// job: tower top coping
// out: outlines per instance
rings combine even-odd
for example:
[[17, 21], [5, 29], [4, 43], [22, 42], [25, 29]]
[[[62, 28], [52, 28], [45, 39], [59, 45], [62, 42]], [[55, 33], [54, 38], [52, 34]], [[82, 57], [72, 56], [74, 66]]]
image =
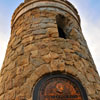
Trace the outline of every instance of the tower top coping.
[[[76, 15], [76, 18], [79, 24], [80, 24], [80, 18], [78, 14], [77, 10], [69, 1], [65, 0], [24, 0], [24, 2], [19, 5], [14, 12], [12, 17], [11, 24], [11, 28], [13, 26], [15, 22], [18, 18], [20, 16], [26, 12], [27, 11], [34, 8], [40, 6], [38, 7], [43, 7], [47, 6], [45, 7], [49, 6], [49, 3], [47, 2], [51, 2], [54, 3], [52, 2], [59, 3], [60, 7], [59, 5], [60, 9], [65, 9], [63, 10], [67, 11], [67, 7], [71, 12], [73, 16], [73, 13], [75, 17]], [[57, 7], [57, 5], [50, 5], [50, 7], [53, 6]], [[40, 4], [38, 5], [35, 3], [40, 2]], [[43, 3], [45, 4], [42, 4]], [[62, 7], [63, 6], [65, 7]]]
[[[72, 6], [77, 13], [78, 13], [74, 6], [75, 5], [73, 5], [67, 0], [57, 0], [59, 1], [63, 1]], [[27, 2], [34, 1], [36, 0], [24, 0], [24, 2]], [[44, 0], [39, 0], [42, 1]], [[50, 0], [51, 1], [53, 0]], [[55, 1], [56, 0], [54, 0], [54, 1]], [[48, 0], [48, 1], [49, 1], [49, 0]]]

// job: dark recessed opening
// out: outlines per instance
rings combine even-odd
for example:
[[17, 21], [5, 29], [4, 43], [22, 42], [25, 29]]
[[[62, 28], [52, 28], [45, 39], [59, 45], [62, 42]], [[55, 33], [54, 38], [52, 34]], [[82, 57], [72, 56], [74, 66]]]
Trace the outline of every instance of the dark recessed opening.
[[57, 26], [58, 30], [58, 33], [60, 38], [62, 38], [66, 39], [67, 38], [66, 35], [65, 30], [64, 32], [65, 28], [65, 22], [66, 24], [65, 19], [66, 19], [64, 15], [58, 14], [56, 17], [56, 21], [58, 28]]
[[58, 26], [59, 37], [66, 39], [66, 36], [63, 30], [63, 29]]

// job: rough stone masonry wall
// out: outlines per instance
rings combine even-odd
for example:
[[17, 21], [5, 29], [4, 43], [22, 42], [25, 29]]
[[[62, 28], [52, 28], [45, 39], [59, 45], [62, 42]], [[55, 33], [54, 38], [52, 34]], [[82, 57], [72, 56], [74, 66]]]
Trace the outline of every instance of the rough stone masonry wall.
[[[64, 10], [64, 8], [57, 7], [58, 6], [56, 3], [56, 8], [55, 6], [54, 8], [55, 2], [55, 0], [51, 0], [52, 4], [51, 6], [48, 2], [49, 7], [44, 6], [48, 4], [44, 0], [45, 4], [42, 6], [38, 4], [34, 6], [38, 6], [33, 9], [29, 9], [26, 5], [26, 4], [31, 5], [32, 3], [27, 2], [27, 3], [20, 5], [15, 12], [12, 19], [12, 26], [11, 35], [4, 61], [0, 75], [0, 100], [32, 100], [32, 92], [34, 88], [34, 86], [41, 77], [46, 74], [58, 71], [65, 74], [70, 74], [77, 78], [76, 79], [80, 81], [86, 90], [88, 97], [89, 100], [100, 100], [100, 78], [97, 72], [91, 56], [81, 31], [79, 20], [78, 16], [76, 12], [72, 11], [71, 7], [73, 8], [71, 4], [70, 10], [74, 13], [72, 13]], [[57, 14], [62, 14], [67, 17], [69, 17], [72, 21], [74, 26], [70, 33], [71, 38], [67, 39], [60, 38], [58, 34], [57, 24], [56, 23], [56, 15], [59, 15]], [[66, 10], [70, 5], [64, 4], [66, 3], [62, 1], [58, 0], [56, 1], [59, 5], [59, 3], [64, 5], [66, 5]], [[44, 2], [40, 0], [39, 0], [38, 2]], [[25, 12], [25, 6], [27, 12]]]

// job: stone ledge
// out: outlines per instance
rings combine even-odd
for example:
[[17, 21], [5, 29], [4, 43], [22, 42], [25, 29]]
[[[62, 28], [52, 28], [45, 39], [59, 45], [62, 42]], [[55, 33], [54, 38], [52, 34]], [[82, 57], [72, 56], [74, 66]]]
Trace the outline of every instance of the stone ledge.
[[69, 13], [74, 16], [79, 23], [80, 23], [80, 19], [77, 13], [72, 10], [70, 6], [69, 8], [69, 6], [57, 1], [36, 1], [38, 0], [34, 1], [32, 0], [31, 2], [25, 3], [21, 5], [21, 6], [16, 9], [13, 15], [12, 19], [11, 23], [12, 21], [12, 25], [10, 26], [14, 26], [13, 25], [18, 18], [23, 14], [28, 11], [35, 8], [45, 7], [49, 7], [61, 9]]

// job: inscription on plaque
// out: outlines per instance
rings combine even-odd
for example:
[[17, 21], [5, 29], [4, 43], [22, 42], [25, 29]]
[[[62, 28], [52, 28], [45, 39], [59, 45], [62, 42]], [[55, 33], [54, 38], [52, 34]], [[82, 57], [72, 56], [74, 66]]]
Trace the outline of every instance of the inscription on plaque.
[[44, 82], [43, 79], [40, 83], [40, 85], [39, 83], [36, 91], [38, 92], [34, 95], [35, 97], [35, 99], [33, 100], [86, 100], [82, 98], [84, 97], [83, 96], [80, 88], [78, 85], [79, 84], [74, 83], [74, 81], [69, 79], [70, 78], [65, 77], [67, 78], [63, 77], [49, 77], [48, 79], [48, 77], [44, 79]]

